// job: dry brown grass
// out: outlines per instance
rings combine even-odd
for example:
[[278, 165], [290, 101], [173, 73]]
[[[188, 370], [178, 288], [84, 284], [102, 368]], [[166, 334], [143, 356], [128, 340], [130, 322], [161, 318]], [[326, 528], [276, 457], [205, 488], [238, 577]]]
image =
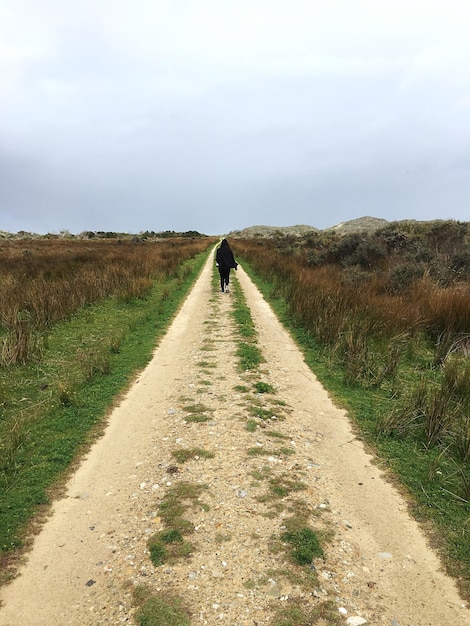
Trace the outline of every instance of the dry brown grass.
[[3, 337], [0, 364], [4, 366], [25, 362], [34, 356], [40, 355], [41, 345], [40, 333], [51, 324], [66, 318], [79, 308], [107, 297], [114, 296], [123, 301], [135, 298], [145, 298], [155, 279], [164, 280], [169, 277], [178, 275], [183, 261], [206, 249], [208, 244], [208, 238], [193, 239], [177, 238], [156, 242], [139, 242], [103, 239], [95, 240], [0, 240], [0, 262], [2, 269], [0, 280], [0, 333]]
[[338, 265], [328, 264], [310, 267], [305, 254], [277, 249], [275, 242], [250, 240], [238, 240], [236, 246], [238, 255], [247, 258], [257, 274], [274, 283], [274, 289], [285, 296], [293, 316], [312, 333], [320, 343], [331, 344], [342, 333], [357, 323], [375, 328], [390, 337], [396, 334], [406, 332], [411, 335], [424, 332], [434, 341], [444, 334], [454, 336], [470, 333], [470, 286], [469, 281], [443, 286], [426, 274], [410, 282], [406, 289], [394, 294], [390, 287], [390, 274], [382, 270], [366, 272], [351, 272], [351, 268], [342, 268]]

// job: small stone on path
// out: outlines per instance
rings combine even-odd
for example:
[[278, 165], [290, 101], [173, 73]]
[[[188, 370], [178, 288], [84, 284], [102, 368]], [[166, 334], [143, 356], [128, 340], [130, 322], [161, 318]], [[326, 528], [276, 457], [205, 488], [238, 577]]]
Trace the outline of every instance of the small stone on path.
[[347, 622], [346, 622], [348, 626], [362, 626], [366, 624], [367, 624], [367, 620], [359, 616], [353, 616], [349, 618], [348, 618]]

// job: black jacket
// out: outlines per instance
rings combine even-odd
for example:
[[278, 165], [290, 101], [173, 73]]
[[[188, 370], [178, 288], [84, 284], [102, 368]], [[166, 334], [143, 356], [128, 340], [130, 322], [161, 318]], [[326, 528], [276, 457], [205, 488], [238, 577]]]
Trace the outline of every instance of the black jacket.
[[221, 244], [217, 249], [216, 254], [216, 261], [219, 267], [223, 270], [232, 268], [236, 269], [238, 265], [235, 259], [232, 251], [226, 239], [224, 239]]

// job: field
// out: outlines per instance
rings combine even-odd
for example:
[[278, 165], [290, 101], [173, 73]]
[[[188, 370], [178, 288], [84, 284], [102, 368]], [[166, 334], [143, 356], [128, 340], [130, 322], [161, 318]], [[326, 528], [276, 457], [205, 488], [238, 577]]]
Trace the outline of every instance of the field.
[[[358, 431], [408, 496], [413, 514], [426, 525], [431, 537], [467, 594], [470, 577], [470, 230], [467, 224], [444, 222], [427, 224], [408, 223], [392, 224], [370, 233], [318, 233], [232, 240], [235, 253], [303, 349], [307, 362], [339, 404], [344, 405], [356, 421]], [[88, 241], [66, 239], [5, 241], [0, 242], [0, 343], [0, 536], [4, 579], [8, 576], [10, 560], [26, 545], [33, 529], [30, 519], [39, 518], [84, 450], [102, 430], [108, 408], [150, 358], [156, 342], [195, 279], [213, 239], [188, 237], [149, 241], [112, 238]]]
[[427, 224], [391, 224], [375, 232], [339, 236], [333, 233], [315, 233], [300, 237], [280, 236], [276, 238], [236, 240], [234, 246], [238, 256], [272, 305], [303, 347], [309, 364], [325, 385], [352, 414], [364, 437], [405, 485], [411, 497], [413, 513], [434, 531], [434, 539], [453, 563], [454, 573], [469, 580], [470, 566], [470, 230], [467, 223], [442, 222]]
[[30, 519], [47, 508], [51, 495], [74, 461], [101, 429], [108, 409], [117, 394], [126, 388], [135, 372], [149, 360], [157, 338], [164, 332], [178, 305], [192, 283], [213, 240], [206, 238], [170, 238], [151, 242], [109, 239], [89, 240], [10, 240], [0, 242], [0, 343], [0, 531], [3, 575], [7, 575], [9, 559], [27, 542]]

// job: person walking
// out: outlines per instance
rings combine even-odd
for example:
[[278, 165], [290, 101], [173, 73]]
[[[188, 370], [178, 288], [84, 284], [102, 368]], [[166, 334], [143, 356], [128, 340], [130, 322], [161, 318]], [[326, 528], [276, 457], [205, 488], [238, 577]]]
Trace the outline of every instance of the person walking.
[[235, 260], [234, 255], [227, 240], [228, 239], [223, 239], [216, 251], [216, 264], [219, 270], [220, 278], [221, 292], [229, 293], [229, 286], [230, 272], [231, 268], [237, 270], [238, 264]]

